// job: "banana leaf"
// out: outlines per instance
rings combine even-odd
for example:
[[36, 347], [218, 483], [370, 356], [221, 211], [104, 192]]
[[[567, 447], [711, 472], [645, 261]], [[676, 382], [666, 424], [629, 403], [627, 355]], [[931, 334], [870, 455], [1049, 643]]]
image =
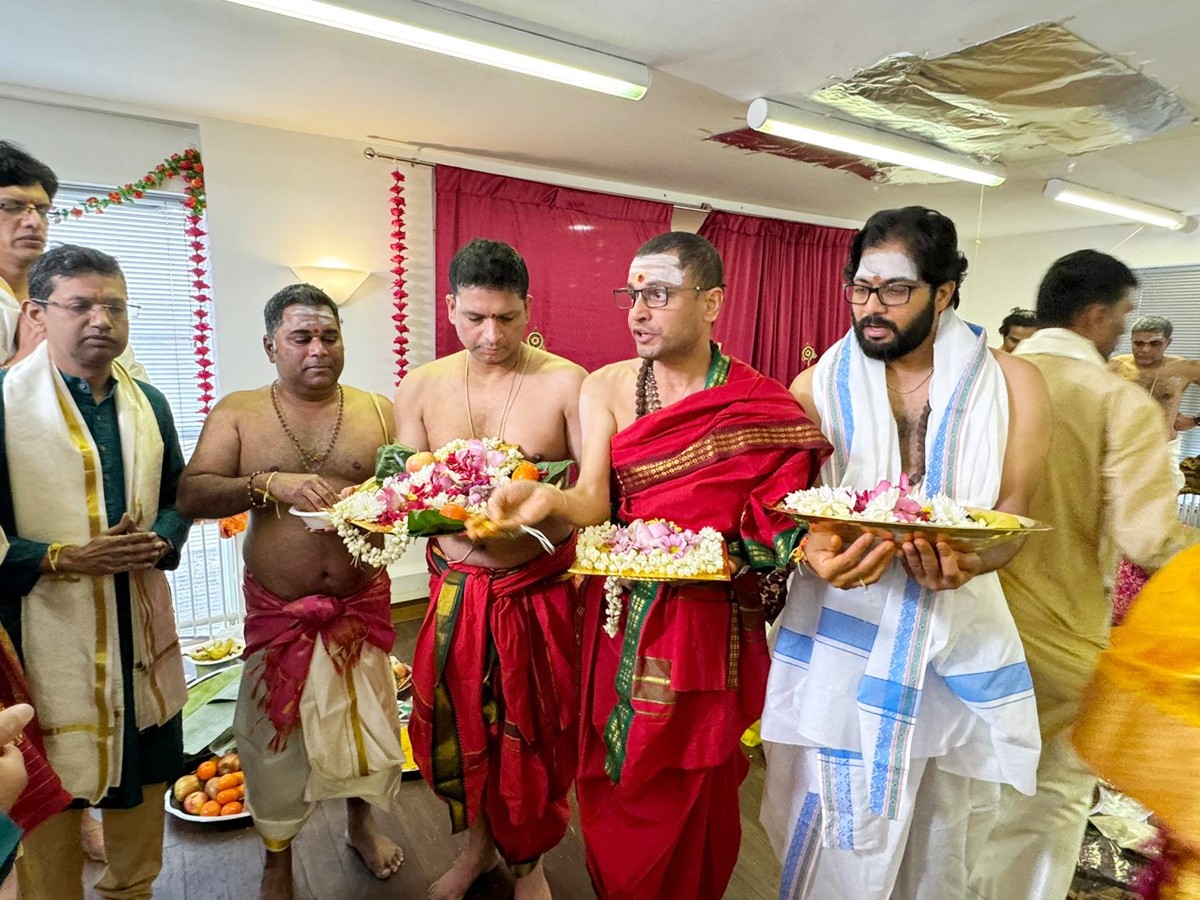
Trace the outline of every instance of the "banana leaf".
[[566, 488], [570, 484], [572, 471], [575, 464], [573, 460], [543, 461], [535, 464], [542, 474], [539, 480], [544, 483]]
[[465, 522], [447, 517], [436, 510], [428, 509], [415, 512], [409, 512], [407, 522], [410, 535], [425, 537], [457, 533], [465, 530]]
[[234, 713], [243, 669], [242, 664], [236, 664], [192, 685], [183, 713], [184, 756], [192, 756], [205, 752], [206, 748], [226, 737], [232, 730]]
[[375, 479], [379, 481], [403, 471], [409, 457], [418, 452], [416, 449], [399, 443], [381, 445], [377, 451], [375, 465]]

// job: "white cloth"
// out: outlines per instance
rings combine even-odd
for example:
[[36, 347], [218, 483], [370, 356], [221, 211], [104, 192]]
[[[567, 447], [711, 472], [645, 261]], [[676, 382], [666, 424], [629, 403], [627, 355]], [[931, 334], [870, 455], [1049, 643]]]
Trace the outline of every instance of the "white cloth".
[[405, 756], [401, 744], [394, 678], [387, 654], [373, 645], [364, 644], [357, 664], [338, 675], [322, 639], [315, 642], [310, 668], [300, 702], [301, 725], [279, 751], [270, 748], [276, 728], [262, 710], [262, 651], [246, 661], [234, 723], [239, 752], [247, 777], [247, 792], [254, 823], [270, 850], [280, 850], [290, 844], [318, 800], [359, 797], [384, 810], [399, 814], [399, 793]]
[[[944, 772], [937, 767], [935, 760], [914, 760], [902, 792], [903, 816], [898, 826], [889, 830], [884, 851], [820, 853], [822, 821], [820, 798], [805, 787], [820, 774], [816, 750], [783, 744], [766, 744], [767, 778], [763, 792], [762, 820], [783, 866], [779, 900], [797, 900], [809, 896], [817, 900], [956, 900], [967, 897], [967, 875], [983, 855], [986, 840], [996, 816], [1001, 786]], [[815, 863], [806, 871], [803, 861], [811, 854]], [[776, 843], [784, 835], [789, 835], [787, 846]]]
[[[878, 583], [865, 589], [837, 590], [807, 571], [796, 572], [776, 631], [762, 731], [764, 741], [824, 749], [822, 766], [808, 767], [808, 791], [818, 796], [823, 839], [812, 858], [849, 851], [861, 862], [872, 850], [880, 855], [884, 871], [898, 871], [900, 862], [889, 857], [904, 853], [912, 802], [904, 797], [915, 773], [932, 756], [942, 772], [1033, 790], [1040, 742], [1031, 682], [1022, 647], [995, 573], [980, 574], [956, 591], [929, 593], [911, 580], [897, 560]], [[950, 309], [941, 315], [935, 344], [926, 458], [926, 489], [947, 494], [965, 505], [992, 508], [998, 497], [1008, 429], [1007, 387], [999, 365], [986, 346], [983, 330], [967, 324]], [[819, 360], [814, 375], [814, 396], [824, 432], [836, 449], [822, 473], [826, 483], [866, 490], [885, 478], [895, 483], [902, 471], [896, 423], [887, 398], [884, 363], [864, 356], [852, 331]], [[777, 847], [788, 846], [796, 821], [772, 837]], [[835, 896], [817, 882], [811, 897]]]
[[[133, 666], [135, 710], [125, 710], [113, 576], [60, 580], [43, 575], [23, 601], [23, 640], [26, 672], [45, 737], [48, 757], [70, 794], [95, 802], [120, 781], [123, 720], [134, 713], [138, 730], [163, 724], [183, 708], [187, 695], [169, 588], [164, 572], [153, 568], [129, 574], [135, 659], [124, 663]], [[107, 522], [100, 454], [44, 343], [9, 372], [3, 383], [6, 443], [17, 533], [27, 539], [83, 545], [115, 523]], [[126, 509], [138, 528], [147, 530], [157, 517], [164, 445], [154, 412], [144, 393], [120, 366], [114, 364], [115, 396], [126, 488]]]
[[1007, 787], [1002, 789], [998, 818], [987, 839], [987, 851], [976, 858], [965, 897], [975, 900], [1059, 900], [1068, 894], [1076, 867], [1097, 780], [1073, 749], [1066, 733], [1061, 733], [1044, 747], [1038, 775], [1038, 790], [1034, 796], [1025, 796]]

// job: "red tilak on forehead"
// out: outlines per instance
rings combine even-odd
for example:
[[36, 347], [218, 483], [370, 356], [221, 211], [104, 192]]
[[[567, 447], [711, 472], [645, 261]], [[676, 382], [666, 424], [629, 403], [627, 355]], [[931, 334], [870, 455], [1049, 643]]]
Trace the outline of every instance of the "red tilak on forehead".
[[638, 274], [637, 279], [637, 283], [641, 283], [645, 281], [645, 275], [643, 274]]

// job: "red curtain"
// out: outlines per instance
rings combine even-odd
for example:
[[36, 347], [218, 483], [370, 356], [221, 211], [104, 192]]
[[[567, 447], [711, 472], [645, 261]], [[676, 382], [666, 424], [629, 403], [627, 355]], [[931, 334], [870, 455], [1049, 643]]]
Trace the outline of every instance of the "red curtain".
[[713, 211], [698, 232], [716, 246], [724, 262], [727, 283], [725, 305], [714, 328], [714, 337], [730, 352], [786, 385], [846, 332], [850, 324], [850, 310], [841, 298], [842, 272], [855, 231]]
[[436, 170], [436, 289], [437, 293], [436, 350], [439, 357], [462, 349], [444, 311], [443, 299], [449, 291], [448, 267], [456, 251], [475, 236], [509, 243], [524, 257], [530, 273], [531, 327], [544, 337], [546, 349], [592, 369], [635, 354], [623, 313], [612, 302], [612, 290], [626, 285], [629, 266], [638, 248], [653, 236], [669, 230], [672, 208], [667, 204], [558, 187], [439, 165]]

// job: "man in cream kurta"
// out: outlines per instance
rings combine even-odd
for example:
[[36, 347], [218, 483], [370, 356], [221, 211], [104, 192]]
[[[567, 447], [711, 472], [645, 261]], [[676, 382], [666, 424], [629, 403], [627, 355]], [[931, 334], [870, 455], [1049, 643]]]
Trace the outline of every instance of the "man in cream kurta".
[[[780, 896], [789, 900], [958, 900], [964, 896], [971, 860], [978, 851], [1003, 784], [1032, 792], [1040, 744], [1028, 668], [995, 571], [1017, 550], [1009, 545], [972, 553], [920, 538], [900, 544], [866, 535], [846, 542], [813, 528], [803, 548], [811, 570], [798, 568], [776, 628], [762, 735], [768, 746], [762, 820], [784, 867]], [[920, 207], [876, 213], [852, 243], [845, 292], [855, 327], [791, 387], [835, 448], [822, 473], [825, 484], [870, 491], [881, 479], [919, 481], [928, 495], [943, 494], [965, 505], [1024, 513], [1028, 493], [1040, 475], [1048, 411], [1037, 371], [1021, 361], [987, 348], [984, 330], [961, 320], [954, 309], [965, 267], [950, 220]]]
[[1153, 572], [1186, 546], [1200, 542], [1200, 532], [1178, 524], [1170, 475], [1171, 463], [1160, 432], [1161, 410], [1144, 390], [1106, 370], [1105, 359], [1124, 330], [1136, 278], [1122, 262], [1087, 249], [1061, 258], [1048, 271], [1039, 290], [1038, 321], [1048, 326], [1021, 343], [1015, 354], [1036, 365], [1046, 380], [1053, 412], [1052, 438], [1045, 475], [1030, 504], [1030, 515], [1055, 529], [1033, 541], [1001, 573], [1001, 582], [1024, 644], [1036, 696], [1043, 742], [1036, 795], [1029, 797], [1006, 790], [1002, 796], [1000, 818], [988, 841], [988, 854], [973, 874], [970, 896], [1001, 900], [1062, 900], [1072, 880], [1095, 780], [1065, 740], [1082, 692], [1108, 639], [1111, 610], [1103, 582], [1109, 543], [1135, 563]]

